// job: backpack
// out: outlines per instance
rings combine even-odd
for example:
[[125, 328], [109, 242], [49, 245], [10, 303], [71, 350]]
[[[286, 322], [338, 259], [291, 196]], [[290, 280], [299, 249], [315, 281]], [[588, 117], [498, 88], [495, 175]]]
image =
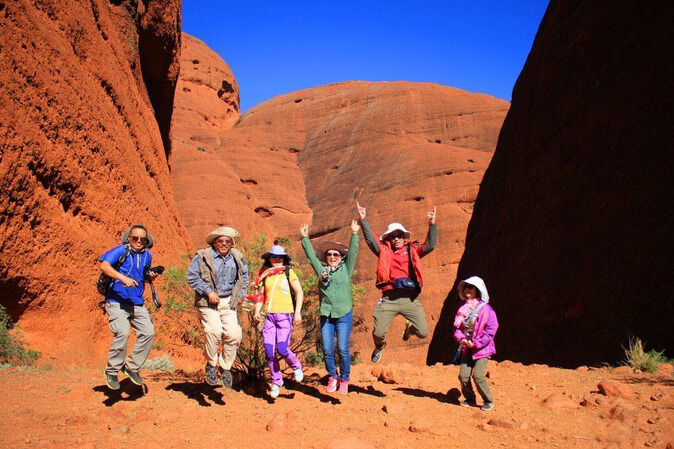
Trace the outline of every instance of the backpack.
[[[97, 290], [101, 295], [105, 296], [113, 280], [112, 278], [103, 273], [101, 273], [96, 283]], [[125, 261], [128, 257], [130, 253], [130, 249], [127, 244], [125, 250], [123, 254], [112, 266], [117, 272], [121, 266]], [[102, 309], [102, 310], [105, 315], [105, 304], [106, 300], [104, 299], [98, 303], [98, 307]]]

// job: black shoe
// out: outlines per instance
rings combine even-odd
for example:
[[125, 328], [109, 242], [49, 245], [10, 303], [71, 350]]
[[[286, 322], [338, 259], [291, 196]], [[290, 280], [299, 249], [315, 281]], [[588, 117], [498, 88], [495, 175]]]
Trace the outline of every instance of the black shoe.
[[119, 390], [120, 388], [120, 384], [118, 380], [117, 375], [112, 375], [104, 371], [105, 378], [107, 386], [112, 390]]
[[403, 335], [403, 341], [408, 341], [413, 332], [414, 328], [414, 326], [411, 321], [407, 320], [406, 323], [405, 329]]
[[230, 370], [226, 370], [220, 367], [219, 366], [219, 370], [222, 382], [225, 388], [232, 388], [233, 382], [233, 378]]
[[371, 359], [373, 363], [378, 363], [380, 360], [382, 356], [383, 351], [386, 345], [386, 343], [385, 343], [380, 347], [375, 347], [375, 348], [371, 356]]
[[206, 376], [206, 383], [211, 386], [220, 386], [222, 385], [219, 378], [218, 377], [218, 373], [216, 367], [214, 367], [207, 363], [205, 368]]
[[139, 386], [143, 386], [143, 381], [138, 372], [129, 370], [125, 365], [121, 370], [122, 373], [128, 376], [131, 381], [135, 384]]

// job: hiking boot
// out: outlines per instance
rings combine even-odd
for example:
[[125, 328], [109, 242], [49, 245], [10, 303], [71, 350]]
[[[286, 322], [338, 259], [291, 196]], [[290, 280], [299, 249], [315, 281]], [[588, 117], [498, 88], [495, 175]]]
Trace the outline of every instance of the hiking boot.
[[348, 394], [348, 390], [349, 382], [345, 380], [340, 380], [339, 387], [338, 391], [339, 391], [340, 394], [344, 395]]
[[337, 389], [338, 383], [338, 379], [333, 377], [330, 377], [328, 381], [326, 391], [329, 392], [335, 392]]
[[122, 373], [129, 377], [130, 380], [135, 384], [139, 386], [143, 386], [143, 381], [138, 372], [139, 371], [134, 371], [130, 370], [125, 366], [123, 366], [121, 370]]
[[474, 400], [465, 400], [461, 402], [460, 401], [460, 406], [463, 407], [476, 407], [476, 404]]
[[282, 386], [275, 384], [273, 384], [270, 391], [270, 397], [274, 399], [275, 399], [279, 396], [280, 392], [280, 387]]
[[371, 361], [374, 363], [378, 363], [382, 357], [382, 353], [386, 345], [386, 343], [385, 343], [380, 347], [375, 347], [375, 348], [371, 356]]
[[104, 371], [105, 378], [107, 386], [112, 390], [119, 390], [120, 388], [120, 384], [119, 382], [116, 374], [113, 375], [108, 373]]
[[219, 371], [223, 385], [227, 388], [232, 388], [233, 384], [233, 377], [231, 371], [223, 368], [219, 367]]
[[408, 341], [411, 336], [412, 334], [413, 336], [414, 327], [413, 323], [407, 319], [406, 323], [405, 328], [403, 335], [403, 341]]
[[206, 376], [206, 383], [211, 386], [220, 386], [221, 382], [219, 378], [218, 377], [218, 373], [216, 367], [214, 367], [207, 363], [205, 368]]
[[296, 382], [300, 383], [302, 382], [304, 378], [304, 374], [301, 368], [299, 368], [294, 370], [294, 377]]
[[481, 408], [482, 411], [489, 411], [493, 409], [494, 407], [494, 403], [492, 402], [485, 402]]

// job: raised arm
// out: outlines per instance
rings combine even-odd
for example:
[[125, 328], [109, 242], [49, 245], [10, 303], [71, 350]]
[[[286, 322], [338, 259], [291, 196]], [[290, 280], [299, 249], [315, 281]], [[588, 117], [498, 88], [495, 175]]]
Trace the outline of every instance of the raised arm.
[[309, 224], [302, 224], [300, 227], [300, 232], [302, 236], [301, 242], [304, 252], [316, 274], [320, 274], [323, 268], [323, 267], [315, 252], [315, 251], [310, 241], [308, 232], [309, 230]]
[[357, 207], [360, 218], [360, 222], [365, 240], [366, 240], [367, 245], [374, 254], [378, 257], [380, 249], [378, 239], [373, 234], [370, 227], [369, 223], [366, 219], [366, 208], [360, 206], [359, 202], [357, 202]]
[[423, 257], [428, 254], [434, 250], [437, 244], [437, 231], [436, 216], [437, 218], [436, 205], [433, 210], [427, 213], [427, 217], [429, 222], [429, 227], [426, 239], [423, 246], [420, 247], [420, 257]]
[[358, 232], [360, 228], [356, 220], [352, 220], [351, 227], [352, 233], [346, 260], [347, 268], [350, 277], [353, 273], [356, 261], [358, 250]]

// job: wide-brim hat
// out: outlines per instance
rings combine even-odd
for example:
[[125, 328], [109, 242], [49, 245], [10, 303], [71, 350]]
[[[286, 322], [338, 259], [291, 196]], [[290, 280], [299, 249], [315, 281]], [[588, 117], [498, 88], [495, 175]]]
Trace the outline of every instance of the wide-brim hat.
[[404, 233], [404, 238], [406, 239], [410, 239], [411, 234], [402, 224], [398, 223], [390, 223], [388, 226], [387, 230], [380, 236], [380, 241], [385, 241], [388, 236], [391, 233], [395, 231], [400, 231]]
[[290, 263], [291, 259], [283, 247], [279, 245], [273, 245], [269, 251], [264, 253], [261, 257], [263, 260], [267, 261], [273, 256], [280, 257], [284, 257], [284, 264], [288, 265]]
[[486, 286], [485, 282], [481, 278], [477, 276], [472, 276], [468, 278], [459, 282], [458, 288], [458, 292], [459, 296], [462, 300], [466, 300], [463, 290], [467, 284], [476, 288], [480, 293], [480, 299], [485, 302], [489, 303], [490, 299]]
[[[154, 244], [154, 241], [152, 235], [145, 229], [146, 234], [147, 242], [145, 246], [148, 249], [152, 248]], [[122, 237], [121, 241], [123, 245], [129, 244], [128, 238], [130, 234], [131, 230], [127, 230], [122, 236]], [[140, 228], [143, 229], [145, 228]]]
[[220, 237], [225, 236], [230, 238], [234, 241], [236, 238], [240, 237], [240, 233], [233, 228], [226, 226], [222, 226], [215, 229], [209, 233], [205, 240], [208, 245], [212, 245], [215, 240]]
[[333, 241], [321, 241], [315, 245], [316, 251], [318, 257], [321, 261], [326, 262], [326, 258], [325, 253], [329, 250], [334, 250], [339, 251], [343, 259], [347, 255], [348, 247], [344, 244], [339, 242]]

